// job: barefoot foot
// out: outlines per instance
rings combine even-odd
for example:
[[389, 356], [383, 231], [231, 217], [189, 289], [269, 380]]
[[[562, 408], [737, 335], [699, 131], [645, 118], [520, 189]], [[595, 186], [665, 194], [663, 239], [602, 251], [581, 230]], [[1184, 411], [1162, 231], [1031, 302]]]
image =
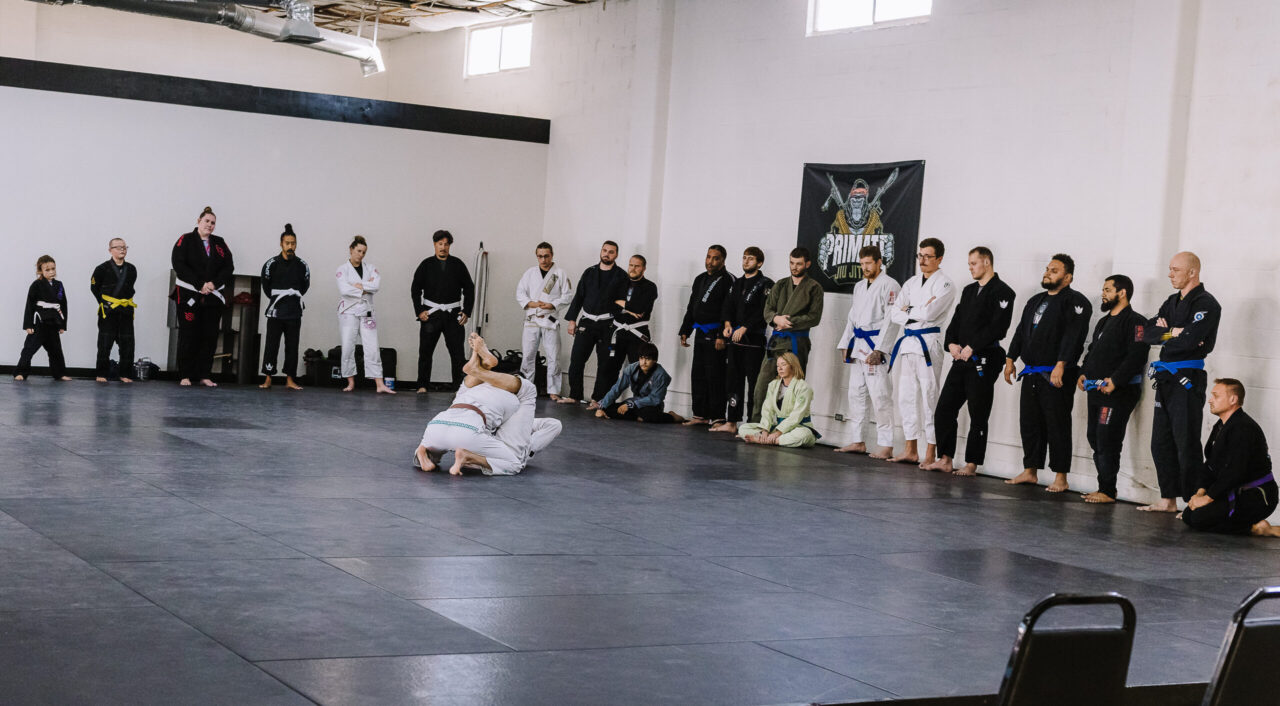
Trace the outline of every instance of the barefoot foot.
[[1024, 471], [1015, 477], [1005, 480], [1004, 482], [1011, 485], [1030, 484], [1034, 484], [1038, 483], [1038, 472], [1034, 469], [1024, 469]]
[[842, 447], [834, 449], [835, 452], [840, 453], [856, 453], [863, 454], [867, 453], [867, 448], [864, 442], [854, 442]]
[[887, 459], [892, 463], [897, 463], [918, 464], [919, 462], [918, 454], [909, 454], [904, 452], [903, 454]]
[[977, 465], [972, 463], [967, 463], [962, 467], [953, 470], [953, 475], [964, 477], [973, 477], [977, 475]]
[[1082, 498], [1084, 502], [1098, 504], [1107, 504], [1116, 503], [1115, 499], [1104, 493], [1095, 491], [1095, 492], [1085, 494]]
[[1171, 498], [1162, 498], [1161, 500], [1154, 503], [1136, 508], [1138, 511], [1149, 512], [1177, 513], [1176, 500]]
[[874, 452], [868, 454], [870, 458], [880, 460], [889, 460], [893, 455], [893, 448], [890, 446], [885, 446], [879, 448]]

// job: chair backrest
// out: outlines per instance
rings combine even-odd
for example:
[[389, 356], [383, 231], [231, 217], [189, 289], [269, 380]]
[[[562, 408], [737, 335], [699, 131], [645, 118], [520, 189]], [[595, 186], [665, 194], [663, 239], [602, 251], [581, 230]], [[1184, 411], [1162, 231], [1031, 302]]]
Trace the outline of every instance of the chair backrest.
[[[1002, 706], [1077, 706], [1084, 703], [1093, 706], [1118, 706], [1122, 704], [1136, 621], [1133, 605], [1118, 593], [1106, 593], [1097, 595], [1053, 594], [1040, 601], [1026, 615], [1020, 625], [999, 694], [998, 703]], [[1057, 627], [1036, 629], [1035, 624], [1046, 611], [1056, 606], [1115, 604], [1122, 610], [1122, 625], [1110, 627], [1088, 626], [1074, 628]]]
[[1276, 654], [1280, 654], [1280, 619], [1265, 619], [1245, 623], [1249, 613], [1261, 601], [1280, 597], [1280, 587], [1265, 587], [1257, 590], [1246, 599], [1235, 612], [1223, 641], [1214, 674], [1209, 683], [1202, 704], [1206, 706], [1223, 706], [1229, 704], [1259, 704], [1276, 703], [1280, 695], [1280, 682], [1274, 675]]

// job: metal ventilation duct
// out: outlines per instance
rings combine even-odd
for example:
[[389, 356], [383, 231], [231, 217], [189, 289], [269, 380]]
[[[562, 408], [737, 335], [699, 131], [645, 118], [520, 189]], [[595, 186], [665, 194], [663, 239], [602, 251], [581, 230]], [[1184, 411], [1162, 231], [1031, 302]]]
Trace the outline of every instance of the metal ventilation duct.
[[[278, 41], [294, 43], [330, 53], [346, 56], [358, 60], [365, 77], [385, 71], [382, 55], [375, 42], [365, 38], [316, 27], [312, 20], [314, 8], [308, 0], [284, 0], [280, 3], [287, 15], [282, 17], [228, 3], [206, 2], [183, 0], [74, 0], [74, 4], [81, 4], [163, 17], [222, 25], [240, 31]], [[50, 4], [65, 4], [59, 0], [42, 0]]]

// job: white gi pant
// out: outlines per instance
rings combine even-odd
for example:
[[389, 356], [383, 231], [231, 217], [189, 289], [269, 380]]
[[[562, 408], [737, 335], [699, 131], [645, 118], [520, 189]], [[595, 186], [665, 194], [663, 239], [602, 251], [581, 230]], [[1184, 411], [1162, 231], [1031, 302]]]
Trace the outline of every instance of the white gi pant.
[[849, 419], [852, 424], [852, 443], [864, 442], [864, 427], [867, 421], [866, 414], [867, 402], [869, 397], [875, 416], [877, 444], [881, 447], [893, 447], [893, 403], [890, 376], [887, 363], [872, 366], [861, 360], [854, 360], [848, 364], [850, 368], [848, 391], [848, 399], [850, 407]]
[[482, 417], [471, 409], [450, 408], [439, 413], [428, 424], [424, 432], [421, 444], [436, 463], [444, 453], [460, 448], [485, 457], [491, 468], [483, 471], [486, 475], [516, 475], [523, 467], [523, 461], [512, 448], [500, 441], [491, 433], [487, 431]]
[[363, 347], [365, 378], [383, 378], [375, 316], [360, 316], [348, 314], [338, 314], [341, 337], [341, 377], [352, 377], [356, 375], [357, 369], [355, 354], [356, 339], [359, 335]]
[[532, 382], [536, 371], [537, 354], [540, 348], [547, 361], [547, 394], [561, 395], [562, 381], [558, 361], [560, 348], [559, 331], [558, 327], [545, 328], [533, 323], [526, 323], [523, 332], [522, 362], [520, 372], [523, 377]]
[[905, 341], [894, 366], [899, 372], [897, 387], [897, 402], [905, 439], [918, 441], [922, 439], [928, 444], [936, 444], [934, 415], [940, 392], [940, 383], [943, 359], [940, 342], [929, 347], [930, 356], [933, 362], [932, 366], [927, 365], [925, 357], [921, 354], [918, 341]]

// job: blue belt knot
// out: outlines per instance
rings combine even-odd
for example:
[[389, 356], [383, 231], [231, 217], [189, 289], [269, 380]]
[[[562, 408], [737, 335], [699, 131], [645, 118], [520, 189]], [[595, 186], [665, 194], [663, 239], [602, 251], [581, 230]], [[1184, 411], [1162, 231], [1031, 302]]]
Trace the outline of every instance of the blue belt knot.
[[910, 329], [903, 329], [902, 335], [895, 344], [891, 353], [889, 367], [891, 370], [895, 361], [898, 356], [900, 347], [907, 338], [912, 337], [919, 341], [927, 366], [932, 366], [931, 356], [930, 356], [927, 345], [923, 337], [925, 334], [940, 333], [941, 331], [940, 327], [935, 326], [933, 327]]

